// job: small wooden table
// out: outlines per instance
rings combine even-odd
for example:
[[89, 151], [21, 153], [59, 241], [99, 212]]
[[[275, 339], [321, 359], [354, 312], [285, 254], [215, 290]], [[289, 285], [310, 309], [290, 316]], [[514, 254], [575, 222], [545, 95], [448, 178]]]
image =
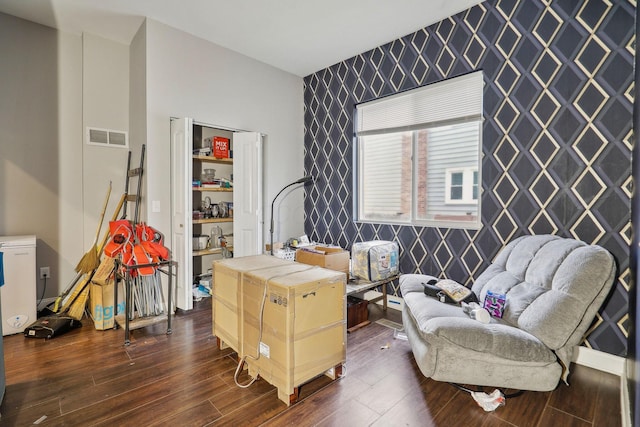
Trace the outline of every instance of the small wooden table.
[[[362, 292], [367, 290], [374, 289], [380, 286], [382, 287], [382, 295], [369, 300], [368, 303], [373, 303], [382, 300], [383, 310], [386, 311], [388, 307], [387, 288], [387, 284], [397, 279], [400, 275], [395, 275], [385, 279], [374, 281], [370, 281], [358, 278], [350, 278], [346, 286], [346, 294], [347, 296]], [[364, 326], [368, 325], [371, 322], [367, 320], [348, 329], [347, 332], [351, 332]]]
[[376, 281], [370, 281], [358, 278], [350, 278], [346, 286], [346, 295], [351, 295], [382, 286], [382, 295], [367, 301], [373, 303], [382, 300], [383, 302], [383, 310], [387, 311], [387, 284], [397, 279], [400, 275], [395, 275], [388, 278]]

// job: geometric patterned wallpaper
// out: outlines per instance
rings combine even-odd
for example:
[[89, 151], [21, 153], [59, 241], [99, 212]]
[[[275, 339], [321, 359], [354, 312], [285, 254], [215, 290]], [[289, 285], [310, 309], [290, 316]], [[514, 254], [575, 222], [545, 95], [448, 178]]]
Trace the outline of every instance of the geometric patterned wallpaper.
[[[629, 309], [631, 222], [630, 218], [632, 129], [635, 47], [635, 1], [587, 1], [491, 0], [428, 27], [317, 72], [304, 78], [305, 128], [305, 171], [316, 179], [305, 192], [305, 230], [312, 240], [336, 244], [349, 250], [354, 242], [377, 239], [394, 240], [400, 244], [400, 272], [405, 273], [425, 273], [471, 284], [507, 242], [520, 235], [550, 233], [604, 246], [614, 255], [618, 265], [618, 278], [584, 345], [625, 357], [630, 326]], [[352, 182], [353, 116], [355, 104], [481, 69], [484, 73], [484, 116], [482, 154], [481, 230], [472, 230], [355, 223], [352, 218]], [[398, 294], [397, 283], [389, 291]]]

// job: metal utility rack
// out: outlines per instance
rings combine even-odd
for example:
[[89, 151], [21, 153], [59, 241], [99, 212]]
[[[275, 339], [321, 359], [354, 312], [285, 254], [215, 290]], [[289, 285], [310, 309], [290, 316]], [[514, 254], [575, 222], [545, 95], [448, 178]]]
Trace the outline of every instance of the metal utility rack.
[[[177, 272], [177, 262], [171, 260], [161, 261], [154, 263], [131, 265], [126, 265], [122, 263], [120, 259], [116, 259], [116, 280], [124, 280], [125, 286], [125, 306], [124, 313], [116, 316], [115, 315], [114, 330], [120, 325], [124, 325], [125, 333], [125, 338], [124, 342], [125, 346], [130, 345], [130, 331], [151, 325], [159, 322], [164, 319], [164, 315], [149, 316], [130, 319], [129, 312], [132, 302], [131, 287], [132, 289], [132, 271], [144, 267], [156, 267], [158, 271], [168, 276], [168, 299], [166, 308], [167, 324], [167, 335], [172, 334], [172, 321], [171, 317], [173, 286], [173, 277]], [[117, 307], [118, 293], [118, 287], [115, 285], [114, 300], [114, 307]]]
[[[163, 319], [164, 315], [147, 316], [131, 319], [129, 311], [133, 307], [131, 291], [133, 282], [132, 271], [146, 267], [153, 267], [163, 273], [168, 275], [168, 303], [165, 308], [167, 316], [167, 334], [172, 334], [171, 319], [174, 266], [177, 274], [177, 262], [170, 259], [151, 263], [128, 265], [123, 263], [119, 256], [116, 260], [116, 267], [115, 271], [116, 283], [114, 294], [114, 307], [117, 307], [118, 298], [118, 290], [117, 281], [124, 280], [125, 286], [125, 308], [123, 314], [117, 316], [117, 308], [114, 325], [114, 329], [124, 324], [125, 332], [125, 346], [130, 345], [130, 330], [140, 328], [154, 324]], [[132, 223], [135, 237], [135, 229], [139, 219], [142, 184], [146, 146], [144, 143], [141, 148], [140, 164], [138, 168], [131, 168], [131, 151], [129, 151], [127, 162], [127, 169], [125, 185], [126, 202], [135, 202], [134, 218]], [[136, 195], [129, 194], [130, 178], [138, 178]], [[127, 203], [124, 203], [122, 219], [126, 218]]]

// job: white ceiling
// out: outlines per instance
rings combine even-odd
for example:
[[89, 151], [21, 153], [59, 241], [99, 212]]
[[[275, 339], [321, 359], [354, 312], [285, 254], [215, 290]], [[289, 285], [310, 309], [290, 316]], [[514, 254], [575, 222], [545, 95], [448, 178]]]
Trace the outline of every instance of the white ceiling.
[[0, 0], [0, 11], [64, 31], [75, 33], [86, 32], [129, 44], [144, 18], [148, 17], [299, 76], [304, 76], [408, 34], [478, 4], [481, 0]]

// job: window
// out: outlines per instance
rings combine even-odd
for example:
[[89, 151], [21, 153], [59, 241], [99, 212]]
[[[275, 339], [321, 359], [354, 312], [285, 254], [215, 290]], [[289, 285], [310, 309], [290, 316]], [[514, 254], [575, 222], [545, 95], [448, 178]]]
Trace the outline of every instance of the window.
[[478, 183], [477, 179], [478, 175], [477, 171], [472, 169], [465, 169], [461, 170], [457, 169], [449, 169], [446, 171], [445, 192], [445, 204], [477, 204], [478, 194]]
[[354, 157], [354, 219], [361, 222], [387, 223], [475, 228], [480, 227], [480, 149], [482, 118], [482, 72], [476, 72], [356, 106], [356, 147]]

